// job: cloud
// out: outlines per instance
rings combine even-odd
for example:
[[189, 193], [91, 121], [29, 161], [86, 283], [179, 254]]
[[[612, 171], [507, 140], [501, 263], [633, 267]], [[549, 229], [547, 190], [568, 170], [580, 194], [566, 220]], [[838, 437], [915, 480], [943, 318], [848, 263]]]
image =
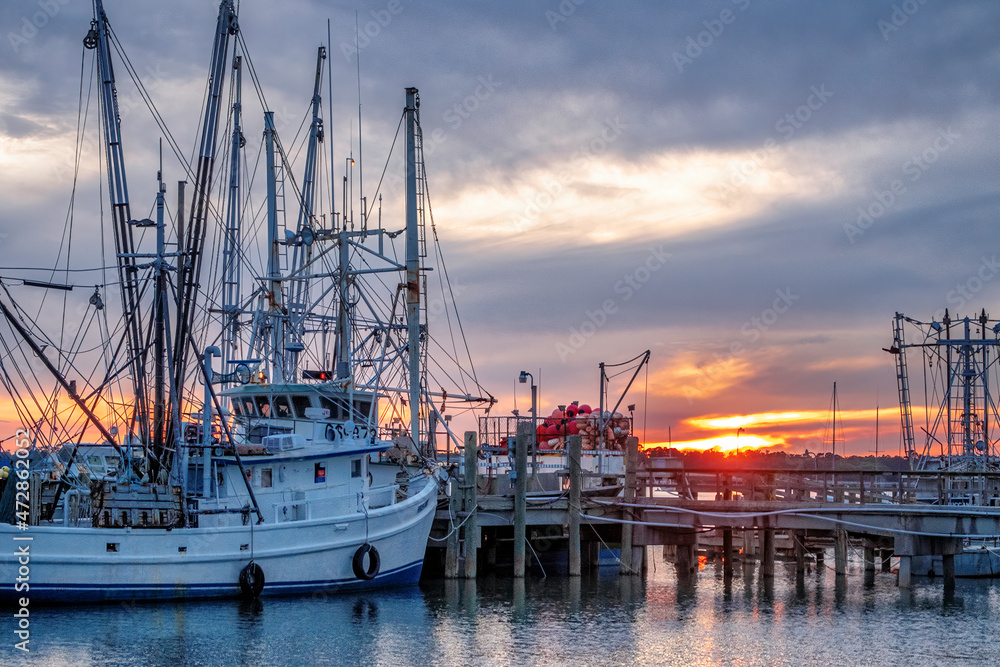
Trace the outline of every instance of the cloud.
[[[398, 13], [379, 0], [358, 5], [363, 146], [358, 147], [358, 65], [350, 49], [355, 39], [355, 8], [300, 0], [278, 6], [243, 3], [240, 21], [255, 72], [289, 149], [310, 102], [316, 55], [331, 18], [332, 122], [325, 130], [334, 150], [335, 198], [349, 153], [358, 159], [353, 182], [390, 229], [401, 228], [400, 143], [391, 151], [406, 86], [419, 86], [431, 202], [450, 274], [463, 288], [457, 299], [484, 381], [505, 387], [521, 368], [543, 369], [552, 397], [595, 384], [596, 364], [653, 348], [648, 423], [657, 430], [709, 412], [713, 401], [734, 414], [823, 411], [836, 378], [857, 411], [896, 391], [891, 362], [880, 356], [894, 311], [930, 317], [998, 251], [994, 228], [1000, 208], [995, 150], [1000, 6], [988, 1], [927, 3], [888, 33], [895, 3], [784, 4], [724, 0], [687, 3], [585, 3], [553, 23], [545, 13], [558, 3], [400, 3]], [[91, 19], [89, 3], [67, 3], [23, 44], [0, 43], [0, 226], [0, 266], [54, 265], [72, 183], [82, 43]], [[107, 1], [116, 33], [144, 79], [186, 156], [195, 144], [217, 4], [189, 0], [171, 3]], [[123, 139], [134, 211], [148, 210], [154, 198], [159, 135], [123, 68], [116, 65], [119, 97], [127, 108]], [[97, 140], [84, 144], [74, 217], [73, 256], [98, 257], [102, 187]], [[743, 344], [724, 375], [689, 403], [681, 390], [736, 344]], [[250, 146], [260, 145], [261, 109], [248, 74], [244, 80], [245, 134]], [[986, 281], [961, 309], [990, 309], [1000, 296], [1000, 281]], [[628, 282], [659, 247], [670, 257], [624, 299]], [[959, 138], [924, 168], [916, 164], [948, 128]], [[27, 9], [12, 2], [0, 7], [0, 22], [17, 32]], [[753, 321], [768, 322], [781, 289], [795, 295], [794, 304], [763, 329]], [[877, 203], [885, 209], [855, 236], [846, 228]], [[585, 344], [560, 358], [558, 347], [589, 323]], [[184, 174], [168, 150], [164, 175], [170, 189]], [[90, 97], [88, 133], [97, 128], [96, 98]], [[379, 201], [373, 196], [384, 167], [388, 170]], [[83, 98], [89, 94], [90, 69], [85, 61]], [[329, 202], [329, 165], [321, 189]], [[693, 60], [678, 69], [678, 52]]]

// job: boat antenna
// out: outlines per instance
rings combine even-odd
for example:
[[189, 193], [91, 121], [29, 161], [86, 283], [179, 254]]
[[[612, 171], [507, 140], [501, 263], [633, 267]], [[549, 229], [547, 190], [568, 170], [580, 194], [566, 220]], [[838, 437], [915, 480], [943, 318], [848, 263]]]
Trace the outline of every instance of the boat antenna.
[[361, 218], [362, 229], [366, 229], [366, 213], [364, 204], [363, 181], [363, 162], [362, 139], [362, 120], [360, 69], [360, 55], [359, 38], [358, 13], [356, 9], [356, 54], [357, 76], [358, 102], [359, 134], [359, 155], [358, 160], [359, 182], [359, 196], [362, 203]]

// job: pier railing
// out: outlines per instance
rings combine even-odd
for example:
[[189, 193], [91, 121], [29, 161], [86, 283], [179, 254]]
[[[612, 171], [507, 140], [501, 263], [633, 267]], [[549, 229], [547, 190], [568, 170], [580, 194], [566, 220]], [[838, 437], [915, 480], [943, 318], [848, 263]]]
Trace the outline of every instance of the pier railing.
[[733, 500], [836, 503], [847, 504], [894, 504], [917, 503], [937, 505], [959, 505], [1000, 506], [1000, 472], [900, 471], [847, 471], [780, 469], [743, 470], [702, 468], [681, 470], [650, 466], [641, 468], [638, 474], [639, 495], [653, 495], [656, 490], [676, 492], [679, 497], [697, 500]]

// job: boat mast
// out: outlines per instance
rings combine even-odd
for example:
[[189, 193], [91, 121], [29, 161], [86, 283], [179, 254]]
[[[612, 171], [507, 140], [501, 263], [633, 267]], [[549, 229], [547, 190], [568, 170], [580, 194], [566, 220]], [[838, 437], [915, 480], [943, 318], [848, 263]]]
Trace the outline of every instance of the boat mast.
[[[214, 168], [225, 69], [228, 63], [227, 52], [230, 37], [238, 33], [238, 25], [233, 0], [221, 0], [209, 76], [209, 88], [200, 142], [200, 150], [191, 210], [182, 239], [179, 233], [179, 250], [183, 253], [178, 272], [177, 311], [176, 334], [174, 340], [173, 369], [174, 377], [179, 386], [183, 386], [187, 364], [188, 340], [197, 308], [196, 303], [199, 290], [202, 258], [207, 229], [207, 220]], [[156, 451], [157, 460], [161, 453]]]
[[417, 88], [406, 88], [405, 122], [406, 126], [405, 208], [406, 230], [406, 313], [407, 317], [410, 430], [415, 448], [419, 451], [420, 385], [420, 291], [419, 258], [419, 236], [417, 208], [416, 137], [417, 111], [419, 104], [419, 97]]
[[315, 180], [318, 146], [323, 140], [323, 123], [320, 112], [323, 62], [326, 58], [326, 47], [318, 46], [314, 90], [312, 101], [312, 119], [308, 141], [298, 222], [293, 264], [295, 275], [294, 294], [289, 305], [293, 314], [292, 335], [301, 342], [305, 332], [305, 321], [309, 311], [309, 277], [315, 231], [313, 227], [315, 199]]
[[166, 288], [165, 238], [164, 203], [165, 185], [163, 181], [162, 152], [162, 139], [160, 145], [160, 167], [157, 173], [158, 186], [156, 201], [156, 246], [154, 308], [154, 362], [155, 366], [154, 385], [153, 451], [162, 453], [164, 445], [165, 405], [165, 332]]
[[100, 95], [106, 156], [108, 168], [108, 184], [113, 222], [114, 236], [128, 351], [130, 361], [134, 401], [134, 420], [145, 444], [149, 431], [146, 377], [144, 361], [146, 352], [142, 336], [141, 314], [138, 305], [138, 275], [125, 167], [116, 87], [109, 46], [109, 30], [102, 0], [94, 0], [94, 18], [84, 42], [84, 47], [96, 49], [99, 77], [101, 84]]
[[237, 356], [236, 348], [238, 340], [239, 326], [239, 317], [242, 311], [240, 286], [242, 261], [241, 256], [241, 242], [240, 151], [245, 141], [242, 133], [241, 120], [241, 100], [242, 56], [236, 55], [233, 62], [235, 73], [235, 82], [233, 110], [233, 128], [231, 141], [230, 179], [228, 203], [228, 217], [223, 254], [224, 287], [223, 302], [224, 325], [222, 341], [222, 367], [224, 371]]
[[831, 469], [836, 469], [836, 421], [837, 399], [837, 391], [836, 382], [834, 382], [833, 387], [832, 412], [832, 460]]
[[280, 252], [278, 234], [275, 147], [275, 130], [273, 122], [273, 112], [265, 111], [265, 140], [266, 144], [268, 240], [269, 253], [268, 258], [268, 273], [269, 287], [267, 295], [270, 332], [270, 344], [271, 382], [284, 382], [283, 355], [284, 328], [281, 321], [283, 304], [280, 268]]

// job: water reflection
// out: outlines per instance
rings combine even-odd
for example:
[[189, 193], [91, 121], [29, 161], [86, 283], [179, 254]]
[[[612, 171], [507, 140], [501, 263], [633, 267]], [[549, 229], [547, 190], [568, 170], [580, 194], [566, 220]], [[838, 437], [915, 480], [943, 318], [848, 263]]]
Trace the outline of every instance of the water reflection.
[[757, 576], [759, 564], [750, 559], [738, 564], [731, 580], [713, 566], [697, 573], [677, 572], [673, 566], [658, 559], [646, 577], [619, 576], [615, 567], [573, 578], [551, 575], [517, 580], [486, 575], [477, 580], [431, 580], [418, 587], [360, 595], [165, 604], [32, 609], [32, 653], [28, 662], [5, 645], [0, 651], [1, 664], [195, 665], [200, 664], [289, 665], [318, 664], [355, 665], [588, 665], [729, 664], [750, 662], [764, 664], [887, 664], [992, 663], [994, 654], [989, 628], [1000, 626], [1000, 581], [958, 580], [953, 590], [945, 590], [942, 581], [916, 578], [911, 589], [898, 589], [893, 573], [876, 572], [872, 578], [858, 568], [841, 577], [823, 566], [806, 575], [789, 564], [777, 567], [774, 578]]

